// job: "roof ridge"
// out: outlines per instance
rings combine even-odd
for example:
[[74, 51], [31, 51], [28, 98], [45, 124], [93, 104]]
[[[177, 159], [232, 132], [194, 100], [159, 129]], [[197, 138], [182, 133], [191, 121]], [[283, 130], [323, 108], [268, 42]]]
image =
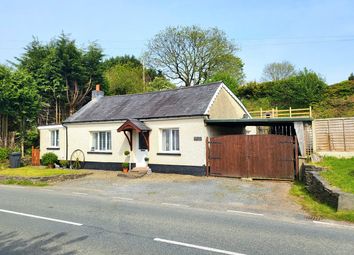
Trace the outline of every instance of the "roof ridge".
[[185, 87], [187, 86], [181, 87], [179, 87], [175, 89], [171, 89], [156, 91], [146, 92], [130, 94], [117, 95], [105, 96], [102, 98], [106, 98], [111, 97], [109, 98], [116, 97], [122, 97], [135, 95], [139, 95], [154, 94], [166, 92], [182, 90], [187, 89], [197, 88], [207, 86], [216, 85], [214, 84], [219, 84], [224, 83], [221, 81], [216, 81], [218, 82], [213, 82], [205, 84], [201, 84]]

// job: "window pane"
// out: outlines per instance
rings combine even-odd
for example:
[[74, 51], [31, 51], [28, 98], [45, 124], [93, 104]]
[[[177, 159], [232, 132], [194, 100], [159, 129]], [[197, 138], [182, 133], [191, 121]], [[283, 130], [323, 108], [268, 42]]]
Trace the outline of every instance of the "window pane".
[[179, 130], [172, 130], [173, 144], [172, 146], [174, 151], [179, 151]]
[[50, 145], [53, 146], [55, 146], [55, 139], [54, 135], [55, 135], [54, 131], [51, 131], [51, 141]]
[[162, 130], [162, 142], [163, 150], [166, 151], [170, 151], [170, 130], [164, 129], [166, 130]]
[[55, 133], [56, 134], [55, 145], [57, 147], [59, 147], [59, 130], [56, 130]]
[[93, 134], [93, 138], [92, 147], [94, 147], [94, 150], [98, 150], [98, 133], [96, 132], [94, 133]]
[[109, 132], [111, 131], [107, 132], [107, 150], [111, 150], [111, 132]]
[[99, 132], [99, 140], [100, 144], [99, 146], [99, 150], [106, 150], [106, 132]]

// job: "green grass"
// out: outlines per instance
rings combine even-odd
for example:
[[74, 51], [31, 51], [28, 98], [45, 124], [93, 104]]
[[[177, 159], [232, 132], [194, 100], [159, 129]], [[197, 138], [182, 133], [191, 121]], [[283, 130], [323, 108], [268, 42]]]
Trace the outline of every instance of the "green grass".
[[42, 177], [59, 175], [78, 174], [82, 174], [87, 172], [88, 171], [81, 170], [77, 170], [57, 169], [43, 168], [39, 167], [27, 166], [26, 167], [16, 168], [8, 168], [1, 170], [0, 168], [0, 175], [3, 176], [7, 176], [12, 177], [10, 176], [27, 177]]
[[325, 157], [318, 165], [328, 168], [328, 170], [323, 171], [319, 174], [327, 180], [329, 184], [340, 189], [345, 192], [354, 193], [354, 157], [346, 159], [343, 158]]
[[290, 195], [294, 196], [296, 200], [303, 208], [306, 211], [315, 219], [318, 220], [324, 218], [335, 220], [342, 221], [354, 222], [354, 211], [337, 211], [329, 206], [316, 201], [314, 197], [309, 194], [305, 187], [302, 183], [295, 182], [290, 190]]
[[45, 182], [35, 182], [28, 180], [22, 180], [8, 179], [6, 180], [2, 180], [1, 179], [0, 184], [10, 185], [14, 185], [31, 186], [37, 186], [41, 187], [46, 186], [49, 184]]

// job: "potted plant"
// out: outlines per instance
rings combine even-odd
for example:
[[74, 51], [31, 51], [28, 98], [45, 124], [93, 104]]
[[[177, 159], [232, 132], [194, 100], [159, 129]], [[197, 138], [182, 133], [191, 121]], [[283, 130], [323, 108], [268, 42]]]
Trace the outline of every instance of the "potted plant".
[[58, 161], [58, 159], [57, 155], [51, 152], [43, 154], [42, 159], [42, 164], [48, 167], [49, 168], [54, 168], [54, 164]]
[[123, 164], [122, 162], [122, 168], [124, 173], [128, 173], [129, 163], [128, 162], [124, 162]]

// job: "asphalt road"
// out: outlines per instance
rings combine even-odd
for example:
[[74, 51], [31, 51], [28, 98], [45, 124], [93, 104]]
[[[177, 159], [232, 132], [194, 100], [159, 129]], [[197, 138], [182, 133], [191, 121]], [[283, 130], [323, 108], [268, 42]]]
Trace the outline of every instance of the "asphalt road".
[[247, 214], [247, 212], [219, 211], [194, 208], [171, 204], [144, 203], [122, 197], [103, 197], [67, 191], [58, 192], [45, 188], [25, 188], [14, 186], [0, 186], [0, 254], [161, 254], [300, 254], [354, 254], [354, 227], [350, 225], [341, 225], [316, 223], [310, 220], [288, 219], [279, 219], [263, 214]]

